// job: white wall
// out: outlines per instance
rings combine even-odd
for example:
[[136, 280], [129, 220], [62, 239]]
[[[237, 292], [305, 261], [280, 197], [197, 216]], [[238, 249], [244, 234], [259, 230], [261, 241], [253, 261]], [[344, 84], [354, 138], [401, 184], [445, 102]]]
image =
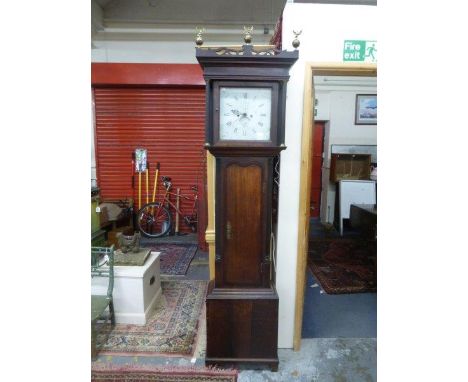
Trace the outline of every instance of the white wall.
[[377, 22], [377, 8], [372, 6], [360, 6], [287, 3], [283, 15], [283, 49], [292, 50], [293, 30], [303, 30], [300, 36], [299, 59], [293, 67], [288, 87], [286, 118], [286, 149], [281, 155], [281, 172], [279, 210], [277, 284], [278, 293], [280, 298], [279, 321], [279, 348], [289, 348], [293, 346], [296, 285], [297, 247], [298, 239], [300, 162], [305, 66], [306, 61], [321, 62], [342, 62], [344, 40], [376, 40]]
[[92, 62], [109, 62], [132, 63], [197, 63], [195, 56], [195, 43], [191, 41], [174, 41], [170, 42], [166, 41], [93, 41]]
[[[147, 63], [197, 63], [195, 56], [195, 31], [191, 31], [192, 34], [186, 33], [177, 34], [177, 30], [174, 30], [172, 34], [168, 32], [164, 34], [158, 34], [152, 31], [141, 33], [136, 36], [134, 31], [130, 34], [126, 35], [123, 33], [116, 34], [118, 39], [107, 40], [93, 39], [91, 55], [92, 62]], [[243, 41], [243, 34], [239, 31], [232, 32], [228, 30], [224, 39], [219, 39], [223, 36], [211, 36], [208, 34], [203, 37], [206, 45], [226, 46], [237, 45], [241, 45]], [[257, 35], [253, 35], [255, 44], [268, 44], [270, 35]]]

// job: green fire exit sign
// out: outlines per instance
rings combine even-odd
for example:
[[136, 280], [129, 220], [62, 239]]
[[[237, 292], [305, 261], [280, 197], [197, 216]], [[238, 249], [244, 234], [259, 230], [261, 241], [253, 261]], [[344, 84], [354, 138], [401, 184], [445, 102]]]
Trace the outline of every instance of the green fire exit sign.
[[348, 62], [369, 62], [373, 63], [377, 62], [377, 51], [376, 47], [377, 43], [376, 41], [360, 40], [344, 40], [343, 57], [343, 61]]

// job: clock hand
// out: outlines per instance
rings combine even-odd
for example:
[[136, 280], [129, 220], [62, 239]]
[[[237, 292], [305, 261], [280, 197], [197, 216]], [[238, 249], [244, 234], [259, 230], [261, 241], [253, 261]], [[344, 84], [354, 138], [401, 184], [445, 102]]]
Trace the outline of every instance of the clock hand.
[[240, 112], [237, 110], [232, 109], [231, 112], [237, 116], [238, 118], [240, 116]]

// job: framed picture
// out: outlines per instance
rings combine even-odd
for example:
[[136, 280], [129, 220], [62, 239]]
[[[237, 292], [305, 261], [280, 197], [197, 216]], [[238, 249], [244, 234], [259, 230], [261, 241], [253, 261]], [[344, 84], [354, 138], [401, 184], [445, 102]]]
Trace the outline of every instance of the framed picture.
[[377, 125], [377, 94], [356, 94], [355, 117], [355, 125]]

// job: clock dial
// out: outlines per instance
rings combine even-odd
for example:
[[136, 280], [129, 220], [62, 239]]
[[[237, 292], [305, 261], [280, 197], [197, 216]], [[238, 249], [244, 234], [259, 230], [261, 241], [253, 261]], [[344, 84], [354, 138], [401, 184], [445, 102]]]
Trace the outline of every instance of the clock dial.
[[235, 87], [220, 87], [220, 140], [239, 140], [270, 141], [271, 117], [271, 104], [272, 92], [271, 88]]

